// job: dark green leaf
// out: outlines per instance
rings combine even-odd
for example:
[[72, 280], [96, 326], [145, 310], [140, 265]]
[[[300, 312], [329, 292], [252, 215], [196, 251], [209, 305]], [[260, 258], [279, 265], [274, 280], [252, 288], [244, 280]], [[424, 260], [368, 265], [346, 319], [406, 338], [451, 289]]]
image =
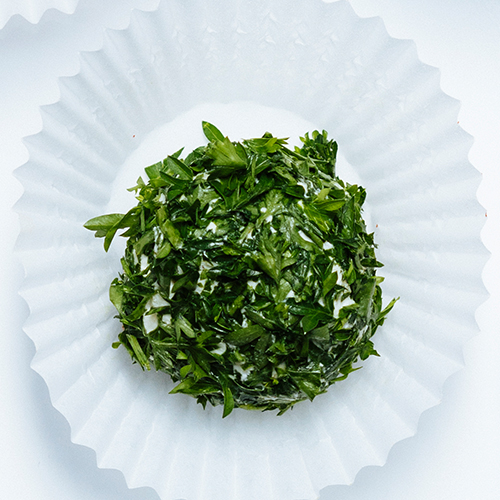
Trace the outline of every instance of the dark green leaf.
[[265, 332], [264, 328], [259, 325], [255, 325], [240, 329], [230, 332], [225, 338], [226, 341], [232, 344], [237, 346], [241, 346], [249, 343], [256, 339], [260, 336]]
[[222, 379], [223, 399], [224, 403], [223, 412], [223, 418], [229, 415], [233, 410], [235, 405], [233, 396], [227, 380], [224, 376]]

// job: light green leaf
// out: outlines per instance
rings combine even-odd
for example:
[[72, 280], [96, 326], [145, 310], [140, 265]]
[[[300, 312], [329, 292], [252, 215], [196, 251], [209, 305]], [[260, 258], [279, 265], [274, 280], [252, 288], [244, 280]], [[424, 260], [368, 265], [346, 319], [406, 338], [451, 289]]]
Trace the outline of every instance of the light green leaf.
[[210, 142], [217, 141], [224, 141], [224, 136], [217, 127], [210, 123], [205, 121], [202, 121], [202, 123], [203, 131], [206, 137]]
[[144, 368], [150, 371], [150, 366], [149, 362], [136, 337], [127, 333], [127, 339], [134, 353], [137, 360], [144, 370]]

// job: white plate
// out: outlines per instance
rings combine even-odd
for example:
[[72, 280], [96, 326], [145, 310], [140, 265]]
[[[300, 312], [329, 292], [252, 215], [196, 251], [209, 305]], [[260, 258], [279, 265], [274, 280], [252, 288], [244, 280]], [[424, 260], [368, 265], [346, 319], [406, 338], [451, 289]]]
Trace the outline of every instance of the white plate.
[[[313, 499], [324, 486], [351, 483], [362, 466], [383, 464], [392, 445], [415, 432], [420, 413], [439, 402], [443, 382], [462, 365], [462, 346], [477, 330], [473, 311], [486, 298], [480, 274], [487, 256], [479, 236], [485, 215], [474, 194], [481, 178], [466, 159], [472, 140], [457, 124], [458, 103], [440, 91], [438, 71], [419, 62], [412, 42], [390, 39], [380, 19], [359, 19], [344, 0], [330, 5], [317, 1], [164, 1], [154, 12], [135, 12], [126, 31], [109, 31], [102, 51], [83, 54], [80, 74], [61, 80], [61, 101], [43, 108], [44, 128], [26, 141], [31, 160], [16, 172], [26, 191], [17, 205], [22, 227], [18, 245], [27, 274], [22, 293], [31, 310], [25, 329], [38, 348], [32, 366], [47, 381], [53, 404], [70, 422], [73, 441], [95, 449], [100, 467], [121, 469], [130, 487], [152, 486], [162, 498]], [[119, 268], [117, 248], [105, 256], [101, 242], [81, 227], [86, 220], [122, 203], [120, 187], [141, 174], [141, 161], [175, 151], [179, 144], [202, 141], [200, 119], [210, 120], [236, 140], [263, 127], [276, 134], [303, 134], [305, 124], [326, 129], [338, 142], [345, 158], [368, 191], [368, 206], [378, 243], [386, 298], [402, 297], [374, 341], [382, 357], [368, 359], [363, 368], [310, 404], [305, 402], [281, 417], [239, 410], [222, 421], [219, 407], [204, 410], [188, 397], [167, 395], [171, 384], [163, 374], [145, 373], [131, 363], [126, 353], [109, 348], [120, 328], [107, 297], [107, 287]], [[154, 136], [165, 141], [159, 148]]]

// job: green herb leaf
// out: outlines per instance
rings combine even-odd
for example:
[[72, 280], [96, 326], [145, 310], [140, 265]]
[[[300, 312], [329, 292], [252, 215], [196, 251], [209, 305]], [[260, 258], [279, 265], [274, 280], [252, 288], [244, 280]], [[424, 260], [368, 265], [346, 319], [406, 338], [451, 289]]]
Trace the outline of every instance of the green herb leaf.
[[88, 221], [84, 224], [84, 227], [92, 231], [107, 231], [115, 226], [120, 223], [124, 216], [123, 214], [108, 214], [93, 218]]
[[202, 121], [202, 125], [203, 131], [208, 140], [212, 142], [215, 141], [224, 141], [224, 136], [217, 127], [205, 121]]
[[144, 352], [139, 343], [137, 338], [133, 335], [127, 334], [127, 339], [134, 353], [136, 359], [144, 369], [150, 370], [149, 362]]
[[266, 331], [260, 325], [254, 325], [246, 328], [241, 328], [230, 333], [225, 337], [226, 341], [232, 344], [237, 346], [241, 346], [249, 343], [253, 341], [262, 335]]

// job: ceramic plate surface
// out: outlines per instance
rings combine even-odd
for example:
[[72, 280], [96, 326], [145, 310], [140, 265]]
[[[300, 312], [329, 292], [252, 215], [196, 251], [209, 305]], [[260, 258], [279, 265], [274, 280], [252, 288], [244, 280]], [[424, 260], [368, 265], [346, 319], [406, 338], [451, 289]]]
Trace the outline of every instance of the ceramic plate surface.
[[[17, 207], [22, 226], [18, 247], [27, 274], [21, 292], [31, 309], [25, 328], [38, 350], [31, 365], [46, 380], [53, 404], [70, 422], [73, 441], [95, 449], [99, 467], [121, 469], [130, 487], [152, 486], [163, 499], [315, 499], [324, 486], [351, 483], [362, 466], [383, 465], [393, 444], [415, 433], [421, 413], [440, 401], [443, 382], [462, 365], [463, 343], [476, 333], [475, 309], [486, 297], [480, 274], [488, 255], [479, 238], [485, 215], [475, 196], [481, 177], [467, 159], [472, 140], [457, 124], [458, 102], [441, 92], [438, 71], [419, 62], [413, 42], [389, 38], [381, 19], [359, 19], [346, 1], [326, 4], [319, 1], [163, 0], [154, 12], [134, 11], [128, 29], [108, 32], [102, 50], [81, 55], [81, 72], [60, 81], [61, 97], [58, 103], [42, 108], [43, 130], [25, 140], [31, 159], [15, 173], [25, 188]], [[204, 143], [200, 120], [209, 120], [235, 140], [269, 131], [295, 139], [311, 128], [326, 129], [338, 142], [342, 154], [341, 171], [368, 189], [367, 210], [378, 247], [385, 300], [401, 299], [373, 340], [381, 357], [371, 358], [356, 372], [311, 403], [302, 403], [283, 416], [238, 410], [222, 421], [220, 408], [203, 409], [187, 396], [167, 394], [174, 384], [162, 373], [143, 373], [123, 349], [110, 348], [121, 328], [108, 297], [108, 286], [119, 270], [120, 244], [114, 244], [109, 254], [82, 224], [91, 217], [115, 210], [125, 211], [135, 202], [124, 189], [133, 185], [144, 167], [185, 146], [187, 151]]]

